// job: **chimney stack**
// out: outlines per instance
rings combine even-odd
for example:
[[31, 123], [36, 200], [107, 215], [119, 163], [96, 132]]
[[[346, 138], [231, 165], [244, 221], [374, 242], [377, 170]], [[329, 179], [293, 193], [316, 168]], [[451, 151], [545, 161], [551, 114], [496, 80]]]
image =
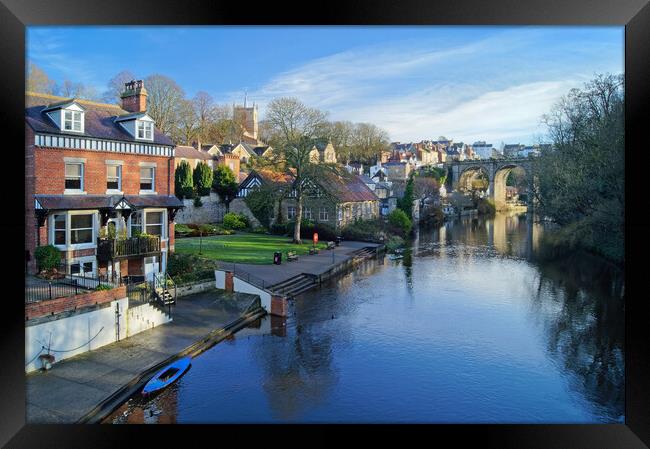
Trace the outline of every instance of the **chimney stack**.
[[125, 83], [125, 89], [121, 95], [122, 105], [122, 109], [132, 112], [145, 112], [147, 107], [147, 92], [144, 86], [143, 80], [132, 80], [132, 81]]

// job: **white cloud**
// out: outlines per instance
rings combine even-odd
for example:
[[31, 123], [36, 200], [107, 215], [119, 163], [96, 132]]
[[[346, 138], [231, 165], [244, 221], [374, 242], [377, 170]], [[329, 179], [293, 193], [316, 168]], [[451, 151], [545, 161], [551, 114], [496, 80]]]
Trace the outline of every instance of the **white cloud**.
[[[294, 96], [309, 105], [328, 111], [332, 119], [371, 122], [386, 129], [393, 140], [405, 141], [432, 138], [443, 135], [466, 141], [482, 140], [497, 141], [515, 139], [530, 141], [544, 131], [539, 126], [542, 114], [549, 112], [552, 105], [572, 87], [577, 87], [592, 75], [594, 70], [612, 66], [608, 61], [587, 67], [568, 67], [565, 61], [549, 60], [523, 67], [520, 63], [532, 45], [538, 50], [546, 37], [545, 30], [521, 28], [498, 33], [470, 42], [453, 46], [434, 42], [398, 42], [388, 45], [353, 49], [313, 60], [276, 76], [260, 88], [248, 93], [248, 98], [257, 102], [264, 114], [264, 106], [275, 97]], [[241, 93], [232, 95], [233, 100], [240, 98]]]

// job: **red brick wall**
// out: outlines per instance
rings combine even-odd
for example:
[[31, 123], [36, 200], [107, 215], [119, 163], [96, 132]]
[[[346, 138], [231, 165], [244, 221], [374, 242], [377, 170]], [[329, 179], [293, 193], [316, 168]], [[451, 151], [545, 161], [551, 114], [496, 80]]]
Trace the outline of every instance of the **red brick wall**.
[[26, 320], [49, 315], [83, 308], [109, 302], [126, 297], [126, 285], [109, 290], [99, 291], [95, 291], [79, 295], [42, 301], [25, 305], [25, 316]]
[[288, 303], [286, 298], [279, 296], [273, 295], [271, 299], [271, 309], [270, 314], [275, 316], [284, 317], [288, 317]]
[[128, 275], [139, 276], [145, 275], [144, 274], [144, 262], [143, 258], [133, 258], [135, 259], [130, 259], [128, 265]]
[[229, 292], [233, 292], [234, 290], [234, 277], [232, 272], [225, 272], [225, 291]]
[[34, 135], [32, 129], [26, 126], [25, 139], [26, 144], [25, 153], [25, 209], [26, 213], [25, 220], [25, 248], [30, 254], [30, 260], [27, 266], [30, 272], [36, 271], [36, 261], [34, 257], [34, 250], [36, 246], [37, 231], [36, 228], [36, 218], [34, 212], [34, 189], [35, 185], [34, 174]]
[[138, 195], [140, 190], [140, 162], [156, 163], [155, 188], [157, 193], [163, 195], [173, 195], [173, 177], [171, 163], [172, 159], [167, 157], [80, 150], [38, 147], [34, 150], [35, 184], [35, 194], [63, 194], [65, 189], [64, 163], [64, 157], [86, 158], [86, 162], [84, 166], [84, 191], [90, 194], [106, 194], [106, 160], [120, 160], [124, 162], [122, 169], [122, 191], [128, 195]]

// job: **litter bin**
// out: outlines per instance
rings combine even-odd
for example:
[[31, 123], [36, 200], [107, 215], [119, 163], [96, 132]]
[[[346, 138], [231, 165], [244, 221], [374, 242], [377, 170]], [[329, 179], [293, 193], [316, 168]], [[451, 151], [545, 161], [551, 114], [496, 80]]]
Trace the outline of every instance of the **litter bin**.
[[339, 246], [341, 241], [341, 237], [339, 236], [337, 236], [335, 240], [335, 245], [338, 246]]
[[275, 251], [277, 252], [274, 252], [273, 263], [277, 265], [280, 265], [281, 263], [282, 254], [283, 253]]

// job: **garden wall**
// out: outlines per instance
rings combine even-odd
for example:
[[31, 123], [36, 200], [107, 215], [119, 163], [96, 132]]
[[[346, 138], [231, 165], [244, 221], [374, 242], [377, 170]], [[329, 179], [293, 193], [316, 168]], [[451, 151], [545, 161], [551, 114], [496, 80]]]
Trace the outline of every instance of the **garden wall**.
[[250, 222], [253, 227], [261, 226], [261, 224], [257, 218], [253, 214], [246, 204], [244, 198], [237, 198], [230, 203], [230, 212], [236, 213], [243, 214], [248, 218]]
[[187, 199], [183, 200], [184, 208], [179, 210], [175, 217], [175, 223], [180, 224], [197, 224], [218, 223], [222, 222], [226, 211], [225, 205], [221, 201], [219, 196], [212, 191], [209, 196], [204, 196], [200, 197], [203, 204], [201, 207], [194, 207], [194, 200]]

